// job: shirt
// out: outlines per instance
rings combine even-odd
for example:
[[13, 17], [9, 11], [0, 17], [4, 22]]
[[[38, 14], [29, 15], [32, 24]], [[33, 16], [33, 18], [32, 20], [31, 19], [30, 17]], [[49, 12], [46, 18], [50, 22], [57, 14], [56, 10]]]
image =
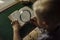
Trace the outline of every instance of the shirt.
[[42, 29], [40, 29], [40, 34], [38, 36], [37, 40], [46, 40], [49, 36], [47, 31]]

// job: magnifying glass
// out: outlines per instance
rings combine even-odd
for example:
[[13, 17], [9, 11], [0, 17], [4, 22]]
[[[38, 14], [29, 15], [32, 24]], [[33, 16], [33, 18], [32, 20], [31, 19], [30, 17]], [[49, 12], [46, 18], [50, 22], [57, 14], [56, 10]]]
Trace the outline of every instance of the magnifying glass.
[[31, 18], [31, 12], [28, 10], [24, 10], [20, 12], [20, 19], [22, 22], [26, 22], [30, 20]]
[[32, 9], [26, 6], [22, 8], [13, 12], [13, 13], [9, 15], [9, 19], [13, 21], [15, 21], [17, 19], [20, 25], [23, 26], [26, 22], [31, 21], [29, 20], [35, 17], [34, 13]]

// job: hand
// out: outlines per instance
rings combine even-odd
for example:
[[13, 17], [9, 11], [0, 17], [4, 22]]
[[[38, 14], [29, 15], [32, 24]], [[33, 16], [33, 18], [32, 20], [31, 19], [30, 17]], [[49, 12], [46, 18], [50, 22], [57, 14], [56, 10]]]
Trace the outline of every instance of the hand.
[[19, 31], [20, 27], [21, 27], [18, 22], [17, 20], [13, 22], [12, 21], [12, 25], [13, 31]]
[[30, 22], [37, 26], [38, 26], [37, 19], [35, 16], [34, 18], [30, 20]]

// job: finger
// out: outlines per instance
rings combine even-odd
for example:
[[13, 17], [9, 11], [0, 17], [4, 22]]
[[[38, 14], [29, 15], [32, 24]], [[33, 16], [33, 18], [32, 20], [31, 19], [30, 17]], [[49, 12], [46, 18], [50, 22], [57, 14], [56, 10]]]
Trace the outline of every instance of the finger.
[[13, 21], [11, 21], [11, 24], [14, 24], [15, 21], [19, 21], [16, 19]]
[[20, 23], [16, 20], [10, 23], [13, 25], [18, 24]]
[[31, 23], [37, 23], [37, 19], [35, 17], [29, 21], [33, 22]]

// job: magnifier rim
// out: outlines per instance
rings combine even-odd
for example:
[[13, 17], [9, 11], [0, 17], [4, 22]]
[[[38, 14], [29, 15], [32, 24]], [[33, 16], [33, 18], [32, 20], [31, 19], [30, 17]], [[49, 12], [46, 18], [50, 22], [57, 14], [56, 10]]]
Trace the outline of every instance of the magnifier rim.
[[[29, 21], [31, 18], [31, 12], [28, 10], [21, 10], [24, 12], [25, 11], [29, 12], [30, 16], [30, 18]], [[20, 14], [20, 20], [23, 22], [26, 22], [24, 21], [23, 20], [21, 16]]]

